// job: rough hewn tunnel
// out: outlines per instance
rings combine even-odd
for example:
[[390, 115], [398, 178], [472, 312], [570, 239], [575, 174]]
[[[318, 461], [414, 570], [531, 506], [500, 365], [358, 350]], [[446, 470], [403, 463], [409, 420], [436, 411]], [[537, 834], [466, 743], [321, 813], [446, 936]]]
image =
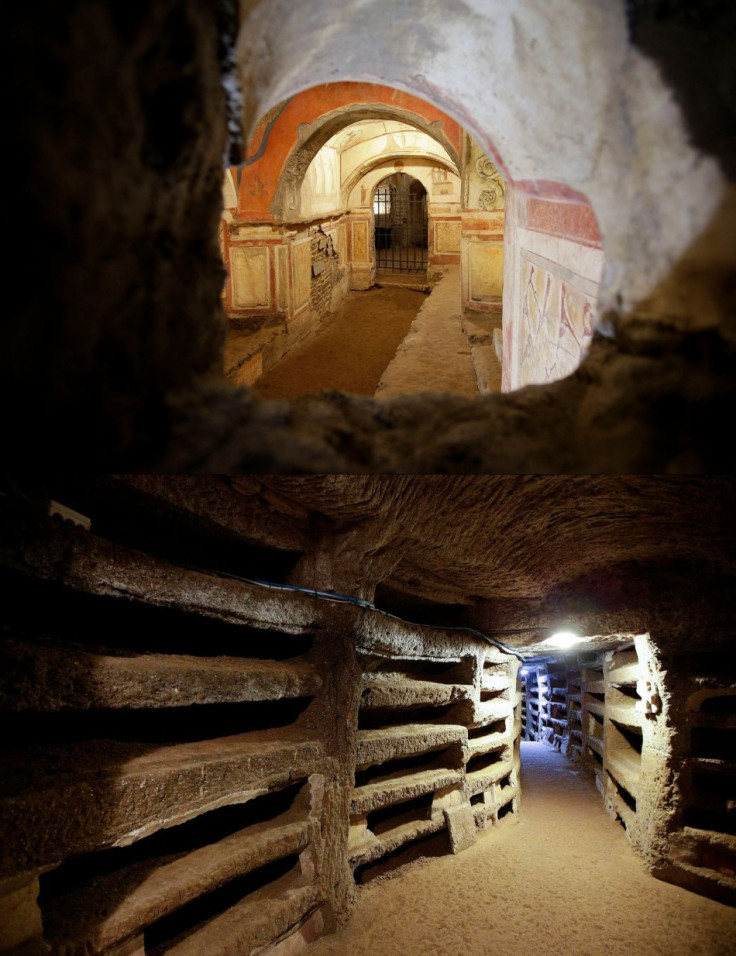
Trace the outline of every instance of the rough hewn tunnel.
[[[538, 931], [558, 903], [527, 911], [534, 880], [513, 857], [530, 832], [553, 854], [559, 839], [601, 858], [595, 880], [633, 868], [630, 887], [684, 929], [665, 945], [671, 953], [691, 951], [694, 925], [712, 954], [727, 952], [735, 937], [734, 753], [736, 678], [732, 645], [736, 563], [736, 483], [732, 477], [150, 477], [60, 478], [4, 480], [0, 497], [3, 630], [0, 705], [5, 731], [0, 749], [0, 950], [10, 953], [161, 954], [292, 953], [321, 936], [327, 952], [372, 952], [360, 892], [393, 872], [399, 898], [403, 879], [419, 880], [413, 892], [450, 899], [470, 874], [485, 885], [465, 952], [481, 954], [502, 943], [517, 920]], [[382, 952], [455, 952], [458, 943], [448, 926], [437, 939], [391, 937]], [[610, 845], [580, 828], [596, 785], [598, 803], [620, 824]], [[578, 830], [568, 840], [551, 814], [547, 836], [534, 830], [545, 795], [557, 814], [577, 805]], [[556, 767], [530, 780], [529, 827], [525, 830], [524, 747], [534, 768], [545, 752]], [[583, 641], [567, 652], [543, 643], [558, 627], [574, 629]], [[615, 931], [605, 917], [592, 936], [616, 954]], [[402, 922], [409, 927], [421, 924], [423, 899], [412, 898]], [[658, 952], [657, 929], [642, 929], [642, 952]], [[554, 793], [563, 771], [579, 790]]]

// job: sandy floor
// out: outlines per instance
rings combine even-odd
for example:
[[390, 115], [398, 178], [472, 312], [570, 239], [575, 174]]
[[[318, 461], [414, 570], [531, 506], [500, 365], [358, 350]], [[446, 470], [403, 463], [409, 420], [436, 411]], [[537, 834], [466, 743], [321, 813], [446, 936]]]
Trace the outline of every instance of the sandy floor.
[[732, 956], [736, 951], [736, 909], [652, 878], [630, 848], [619, 824], [609, 818], [589, 777], [544, 743], [522, 743], [523, 804], [519, 822], [482, 832], [474, 846], [460, 854], [414, 863], [392, 878], [380, 878], [358, 889], [358, 904], [349, 926], [307, 947], [309, 956], [569, 956]]
[[326, 329], [314, 335], [291, 351], [276, 365], [267, 371], [253, 387], [260, 396], [270, 399], [287, 398], [333, 389], [372, 397], [384, 371], [411, 327], [411, 323], [427, 297], [423, 292], [400, 286], [386, 286], [365, 291], [349, 293], [342, 308]]
[[[495, 392], [500, 390], [500, 365], [494, 353], [489, 361], [482, 348], [470, 345], [461, 308], [461, 279], [459, 266], [446, 266], [445, 273], [429, 295], [403, 285], [379, 284], [370, 290], [349, 293], [341, 310], [326, 327], [297, 346], [255, 383], [254, 390], [264, 398], [274, 399], [295, 397], [332, 389], [383, 399], [426, 391], [453, 393], [473, 398], [479, 394], [479, 373]], [[480, 328], [477, 321], [472, 326], [477, 335]], [[476, 368], [476, 359], [481, 363], [481, 373]]]
[[445, 267], [445, 273], [423, 305], [404, 340], [378, 383], [375, 396], [381, 399], [428, 390], [458, 394], [474, 399], [478, 394], [478, 384], [470, 347], [463, 326], [461, 306], [461, 277], [459, 265]]

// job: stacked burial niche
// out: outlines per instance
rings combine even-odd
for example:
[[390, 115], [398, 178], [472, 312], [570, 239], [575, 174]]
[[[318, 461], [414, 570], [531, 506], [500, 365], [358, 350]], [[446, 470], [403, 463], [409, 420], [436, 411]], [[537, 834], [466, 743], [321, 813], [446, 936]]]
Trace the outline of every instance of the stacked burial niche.
[[[515, 821], [519, 811], [519, 739], [521, 723], [517, 658], [466, 632], [409, 625], [375, 611], [279, 588], [300, 555], [247, 545], [223, 555], [216, 522], [188, 522], [174, 511], [168, 528], [149, 498], [104, 507], [81, 494], [70, 507], [0, 495], [0, 575], [4, 592], [0, 706], [6, 731], [0, 743], [0, 952], [56, 954], [248, 954], [284, 944], [289, 952], [348, 919], [356, 885], [418, 853], [461, 852], [483, 828]], [[252, 578], [271, 580], [271, 588], [248, 582]]]
[[728, 903], [736, 902], [736, 672], [733, 663], [721, 654], [701, 653], [670, 661], [656, 650], [649, 634], [616, 635], [620, 645], [614, 649], [527, 660], [520, 672], [522, 740], [538, 740], [560, 751], [571, 760], [580, 762], [591, 773], [609, 814], [621, 823], [631, 844], [658, 877]]

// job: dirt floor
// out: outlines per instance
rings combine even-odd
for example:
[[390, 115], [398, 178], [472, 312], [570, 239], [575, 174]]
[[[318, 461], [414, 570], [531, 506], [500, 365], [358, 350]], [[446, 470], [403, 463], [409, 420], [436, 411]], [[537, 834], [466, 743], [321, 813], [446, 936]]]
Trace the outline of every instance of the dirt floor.
[[621, 826], [607, 815], [589, 774], [543, 743], [523, 742], [522, 747], [522, 804], [519, 822], [483, 831], [474, 845], [458, 855], [418, 861], [389, 878], [384, 876], [358, 888], [358, 904], [351, 922], [339, 932], [309, 945], [308, 956], [568, 956], [732, 956], [736, 951], [736, 909], [652, 878], [629, 846]]
[[360, 292], [354, 291], [349, 293], [341, 309], [324, 330], [313, 335], [296, 347], [271, 369], [267, 370], [253, 388], [261, 397], [269, 399], [289, 398], [333, 389], [360, 395], [373, 396], [381, 376], [409, 331], [413, 319], [426, 300], [426, 293], [406, 287], [387, 285]]

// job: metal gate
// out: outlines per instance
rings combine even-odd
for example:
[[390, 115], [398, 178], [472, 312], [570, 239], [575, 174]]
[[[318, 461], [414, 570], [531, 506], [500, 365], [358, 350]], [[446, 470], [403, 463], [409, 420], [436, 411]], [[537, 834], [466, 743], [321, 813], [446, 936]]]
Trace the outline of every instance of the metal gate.
[[[409, 188], [409, 182], [402, 183], [398, 186], [384, 182], [377, 187], [374, 197], [374, 215], [376, 266], [378, 270], [405, 272], [425, 272], [428, 264], [428, 238], [427, 195], [419, 183], [422, 193]], [[407, 175], [406, 180], [411, 181]]]

